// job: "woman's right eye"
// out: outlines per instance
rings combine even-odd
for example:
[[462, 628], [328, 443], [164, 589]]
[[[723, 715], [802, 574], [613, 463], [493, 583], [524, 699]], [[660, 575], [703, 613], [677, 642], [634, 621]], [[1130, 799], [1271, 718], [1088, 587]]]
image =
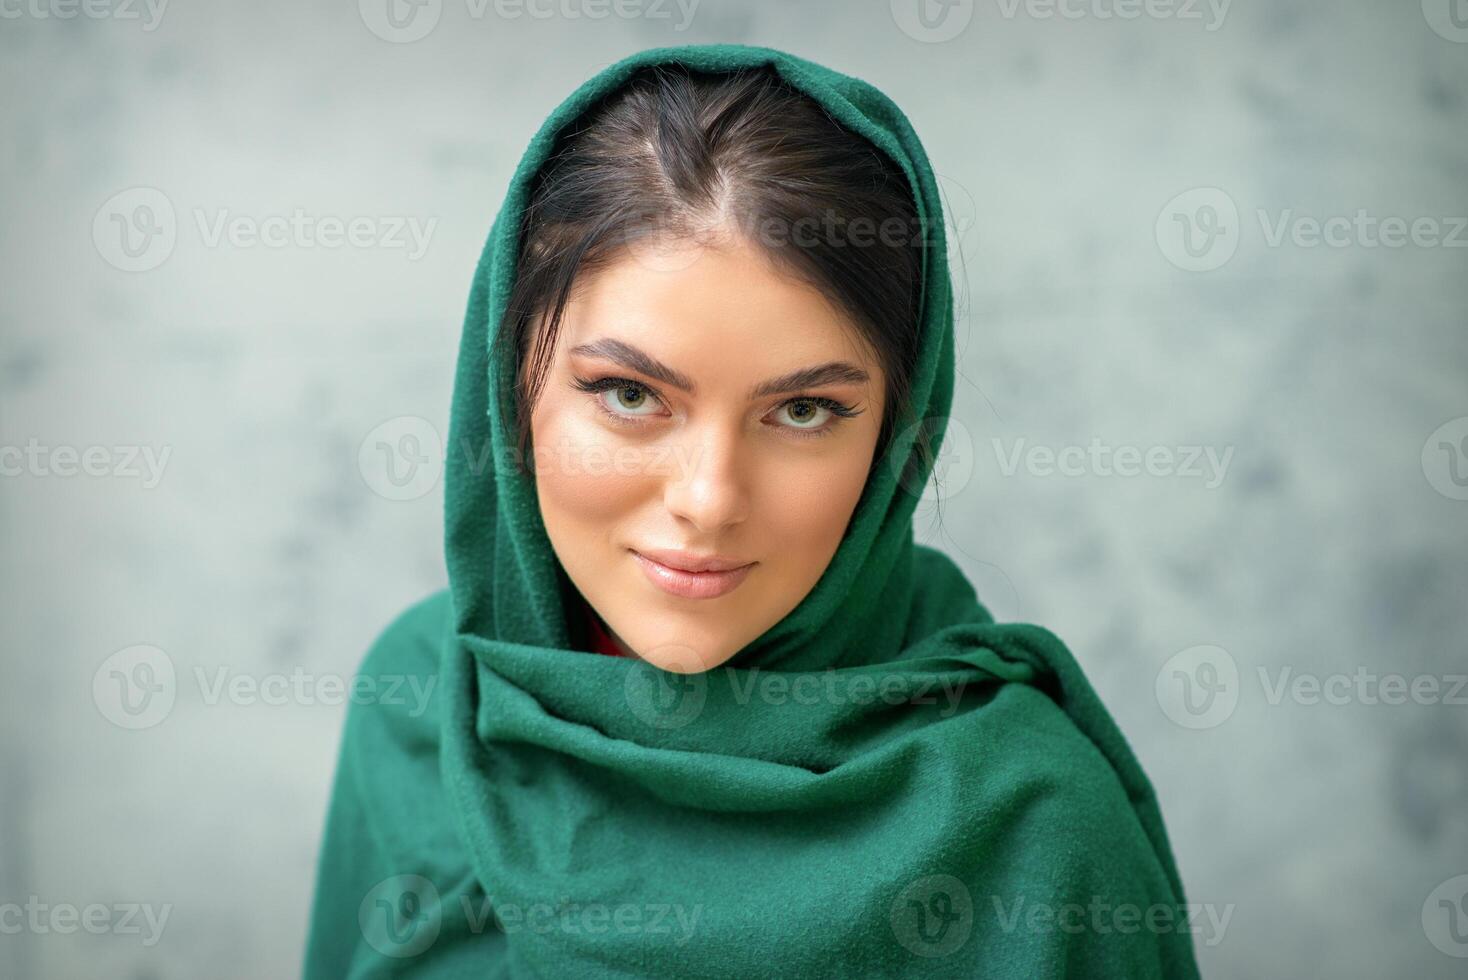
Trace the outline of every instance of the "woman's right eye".
[[[645, 411], [638, 411], [655, 405], [655, 400], [645, 388], [637, 385], [624, 384], [603, 393], [611, 395], [611, 403], [608, 407], [615, 411], [625, 409], [630, 414], [651, 414]], [[608, 403], [604, 396], [603, 403]]]
[[600, 407], [612, 415], [619, 417], [635, 417], [656, 414], [657, 398], [645, 385], [630, 379], [610, 377], [592, 380], [577, 377], [575, 381], [576, 388], [594, 395]]

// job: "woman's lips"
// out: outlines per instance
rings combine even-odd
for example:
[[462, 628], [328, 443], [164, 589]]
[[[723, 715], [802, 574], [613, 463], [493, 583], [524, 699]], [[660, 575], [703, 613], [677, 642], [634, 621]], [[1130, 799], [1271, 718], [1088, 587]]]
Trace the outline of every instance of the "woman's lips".
[[672, 595], [686, 598], [705, 599], [717, 598], [730, 592], [739, 586], [756, 563], [750, 563], [730, 570], [691, 572], [669, 566], [629, 548], [651, 583]]

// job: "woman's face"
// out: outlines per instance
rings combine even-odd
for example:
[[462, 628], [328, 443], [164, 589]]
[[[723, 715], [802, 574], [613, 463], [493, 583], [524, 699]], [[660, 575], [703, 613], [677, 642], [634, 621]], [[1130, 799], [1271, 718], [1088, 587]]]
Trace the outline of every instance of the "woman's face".
[[[531, 419], [537, 496], [551, 544], [575, 586], [606, 623], [619, 646], [664, 670], [692, 674], [717, 667], [791, 611], [815, 585], [840, 543], [868, 475], [881, 424], [885, 378], [851, 323], [814, 288], [781, 273], [744, 240], [726, 235], [640, 247], [579, 285], [565, 312], [551, 365]], [[711, 557], [722, 571], [697, 571]]]

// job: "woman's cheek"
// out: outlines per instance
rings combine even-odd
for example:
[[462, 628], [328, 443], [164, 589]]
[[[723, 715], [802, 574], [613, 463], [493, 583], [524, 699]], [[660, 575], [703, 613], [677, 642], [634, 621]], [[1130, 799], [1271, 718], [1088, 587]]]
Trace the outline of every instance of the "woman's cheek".
[[780, 552], [790, 564], [792, 574], [808, 580], [793, 585], [812, 587], [833, 556], [843, 536], [864, 484], [867, 467], [866, 462], [848, 455], [796, 461], [769, 475], [778, 483], [761, 496], [771, 504], [762, 513], [768, 525], [759, 531], [766, 540], [781, 542]]
[[575, 417], [574, 413], [562, 411], [552, 416], [534, 435], [536, 478], [543, 509], [548, 519], [553, 515], [610, 532], [609, 521], [626, 513], [645, 494], [646, 478], [640, 471], [638, 449], [623, 445], [594, 420]]

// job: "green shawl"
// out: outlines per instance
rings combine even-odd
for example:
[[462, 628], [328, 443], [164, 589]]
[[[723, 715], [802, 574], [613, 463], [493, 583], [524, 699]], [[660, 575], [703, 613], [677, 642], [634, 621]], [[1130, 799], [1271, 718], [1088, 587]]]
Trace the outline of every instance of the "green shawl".
[[[513, 424], [499, 398], [510, 365], [490, 364], [489, 343], [515, 276], [519, 219], [534, 174], [563, 128], [640, 66], [674, 61], [708, 72], [765, 64], [893, 158], [907, 174], [929, 235], [913, 412], [941, 439], [955, 380], [952, 298], [938, 189], [923, 147], [900, 109], [870, 84], [774, 49], [717, 44], [645, 50], [596, 73], [550, 114], [523, 154], [476, 269], [459, 351], [445, 482], [447, 589], [411, 606], [384, 630], [359, 669], [375, 694], [349, 709], [319, 862], [305, 965], [307, 979], [353, 977], [1193, 977], [1197, 975], [1182, 887], [1151, 784], [1063, 642], [1038, 625], [995, 623], [951, 559], [913, 540], [914, 492], [928, 478], [909, 429], [873, 469], [847, 532], [826, 572], [796, 609], [719, 668], [697, 675], [668, 675], [640, 661], [591, 654], [571, 601], [576, 597], [547, 540], [530, 479], [513, 468]], [[425, 702], [403, 693], [432, 690]]]

